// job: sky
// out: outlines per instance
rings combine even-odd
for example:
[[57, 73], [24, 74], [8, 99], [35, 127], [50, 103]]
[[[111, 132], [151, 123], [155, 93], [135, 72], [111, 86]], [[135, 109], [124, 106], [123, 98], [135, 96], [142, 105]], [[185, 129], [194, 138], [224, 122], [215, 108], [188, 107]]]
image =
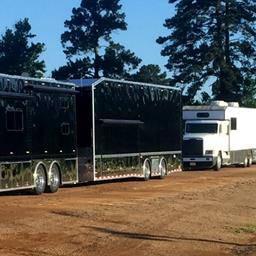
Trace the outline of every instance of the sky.
[[[32, 33], [36, 35], [32, 42], [43, 42], [46, 46], [46, 51], [40, 56], [46, 63], [46, 76], [50, 76], [52, 70], [66, 64], [66, 60], [60, 40], [61, 34], [65, 31], [64, 24], [65, 20], [70, 19], [72, 12], [72, 8], [80, 6], [81, 0], [1, 0], [0, 17], [1, 22], [0, 31], [1, 36], [5, 32], [6, 28], [12, 28], [16, 22], [27, 17], [32, 27]], [[112, 36], [115, 42], [119, 42], [134, 53], [143, 60], [142, 65], [153, 64], [158, 64], [164, 72], [166, 71], [164, 66], [167, 62], [167, 58], [162, 57], [160, 53], [162, 46], [156, 43], [156, 39], [160, 36], [168, 35], [169, 31], [163, 26], [165, 19], [174, 16], [174, 7], [165, 0], [121, 0], [122, 8], [126, 15], [126, 21], [128, 25], [127, 31], [115, 31]]]

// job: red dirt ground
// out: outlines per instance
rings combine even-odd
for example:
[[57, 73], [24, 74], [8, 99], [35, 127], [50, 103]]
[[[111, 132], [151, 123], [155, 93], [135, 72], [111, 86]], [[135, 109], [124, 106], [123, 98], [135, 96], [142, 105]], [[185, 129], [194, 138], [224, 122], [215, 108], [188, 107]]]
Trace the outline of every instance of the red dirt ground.
[[[0, 194], [0, 255], [7, 256], [37, 256], [41, 255], [60, 256], [69, 255], [76, 256], [99, 256], [103, 255], [124, 256], [138, 256], [142, 255], [149, 256], [186, 255], [190, 256], [249, 255], [256, 255], [256, 165], [249, 168], [223, 168], [219, 173], [211, 170], [175, 173], [163, 180], [153, 179], [147, 182], [136, 180], [123, 181], [82, 186], [61, 188], [56, 194], [44, 194], [40, 196], [35, 196], [28, 194]], [[245, 233], [244, 229], [248, 225], [254, 229]]]

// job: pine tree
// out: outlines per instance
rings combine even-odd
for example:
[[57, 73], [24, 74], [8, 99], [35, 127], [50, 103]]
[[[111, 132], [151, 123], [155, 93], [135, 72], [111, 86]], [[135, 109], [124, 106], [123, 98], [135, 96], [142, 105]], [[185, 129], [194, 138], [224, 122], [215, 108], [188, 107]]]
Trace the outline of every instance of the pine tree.
[[29, 20], [26, 18], [17, 22], [14, 29], [7, 29], [6, 31], [0, 40], [0, 72], [9, 74], [20, 75], [25, 72], [29, 74], [30, 76], [39, 77], [43, 76], [45, 69], [45, 65], [44, 61], [38, 60], [41, 54], [44, 50], [44, 43], [33, 43], [29, 42], [36, 36], [31, 33], [31, 25], [29, 24]]
[[206, 85], [210, 86], [212, 93], [214, 99], [230, 101], [235, 101], [242, 102], [242, 97], [248, 97], [246, 88], [247, 84], [245, 78], [254, 79], [256, 54], [256, 31], [255, 27], [256, 17], [256, 5], [255, 1], [249, 0], [214, 0], [210, 1], [198, 0], [170, 0], [169, 3], [175, 3], [177, 12], [174, 17], [166, 20], [164, 26], [171, 30], [170, 36], [158, 37], [157, 42], [164, 45], [161, 55], [169, 57], [166, 67], [172, 72], [173, 76], [172, 83], [175, 84], [179, 83], [183, 84], [191, 104], [194, 101], [200, 90], [204, 89]]
[[78, 59], [74, 61], [70, 60], [68, 61], [66, 65], [59, 67], [59, 68], [52, 71], [52, 77], [58, 80], [64, 80], [82, 78], [89, 78], [93, 77], [93, 73], [91, 71], [92, 66], [89, 58], [84, 58], [82, 59]]
[[130, 74], [131, 71], [137, 68], [137, 66], [141, 63], [141, 59], [135, 56], [135, 54], [129, 50], [126, 50], [125, 47], [117, 43], [111, 42], [110, 42], [109, 46], [105, 49], [105, 53], [103, 57], [102, 56], [102, 61], [101, 65], [103, 70], [103, 76], [111, 78], [128, 78]]
[[[127, 25], [125, 21], [125, 14], [121, 11], [122, 6], [119, 2], [121, 0], [82, 0], [79, 8], [73, 8], [72, 15], [70, 20], [65, 21], [65, 27], [68, 29], [61, 36], [62, 43], [64, 47], [64, 52], [69, 60], [83, 54], [83, 58], [89, 58], [90, 65], [82, 76], [89, 75], [93, 70], [93, 77], [97, 78], [104, 74], [106, 74], [111, 77], [117, 77], [123, 73], [125, 73], [125, 67], [136, 67], [140, 61], [134, 54], [119, 44], [112, 43], [111, 35], [113, 31], [125, 30], [127, 29]], [[117, 64], [115, 59], [110, 60], [110, 56], [116, 57], [116, 53], [119, 59]], [[110, 66], [105, 65], [110, 62], [112, 66], [112, 70], [110, 70]], [[57, 74], [58, 70], [52, 75]]]
[[170, 82], [167, 76], [166, 72], [161, 72], [161, 70], [159, 66], [158, 65], [150, 64], [148, 65], [143, 65], [140, 69], [139, 71], [129, 77], [129, 79], [134, 81], [147, 83], [163, 85], [169, 85]]

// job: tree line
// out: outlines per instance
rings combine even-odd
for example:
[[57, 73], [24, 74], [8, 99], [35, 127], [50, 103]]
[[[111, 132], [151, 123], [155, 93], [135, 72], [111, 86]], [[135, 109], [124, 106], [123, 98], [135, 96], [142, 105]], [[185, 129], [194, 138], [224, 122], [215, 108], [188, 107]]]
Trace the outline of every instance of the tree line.
[[[184, 103], [191, 104], [206, 103], [211, 100], [217, 100], [236, 101], [245, 106], [256, 106], [255, 96], [256, 92], [255, 74], [256, 62], [256, 4], [254, 0], [214, 0], [210, 1], [198, 0], [169, 0], [170, 5], [175, 5], [175, 15], [166, 19], [164, 25], [169, 31], [167, 36], [159, 35], [155, 42], [162, 45], [161, 55], [168, 58], [166, 67], [170, 72], [169, 79], [166, 72], [162, 72], [158, 64], [142, 65], [142, 60], [129, 49], [113, 40], [112, 35], [114, 31], [126, 31], [128, 26], [125, 20], [125, 15], [119, 0], [81, 0], [80, 7], [73, 8], [70, 19], [64, 22], [65, 29], [60, 38], [67, 61], [64, 65], [52, 71], [52, 77], [63, 80], [73, 78], [92, 78], [105, 77], [177, 86], [183, 90]], [[45, 62], [38, 59], [45, 49], [45, 43], [34, 43], [36, 35], [32, 34], [29, 19], [26, 18], [17, 22], [12, 29], [7, 29], [0, 39], [0, 72], [19, 75], [25, 72], [34, 77], [40, 77], [44, 75], [46, 68]]]

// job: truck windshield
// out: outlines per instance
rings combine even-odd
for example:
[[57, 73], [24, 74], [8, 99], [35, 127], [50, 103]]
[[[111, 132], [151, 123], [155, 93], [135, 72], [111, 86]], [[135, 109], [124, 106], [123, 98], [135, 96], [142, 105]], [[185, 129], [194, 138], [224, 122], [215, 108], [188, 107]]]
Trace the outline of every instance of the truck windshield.
[[214, 123], [203, 123], [205, 124], [199, 123], [188, 123], [186, 126], [186, 132], [189, 133], [217, 133], [218, 129], [218, 124]]

